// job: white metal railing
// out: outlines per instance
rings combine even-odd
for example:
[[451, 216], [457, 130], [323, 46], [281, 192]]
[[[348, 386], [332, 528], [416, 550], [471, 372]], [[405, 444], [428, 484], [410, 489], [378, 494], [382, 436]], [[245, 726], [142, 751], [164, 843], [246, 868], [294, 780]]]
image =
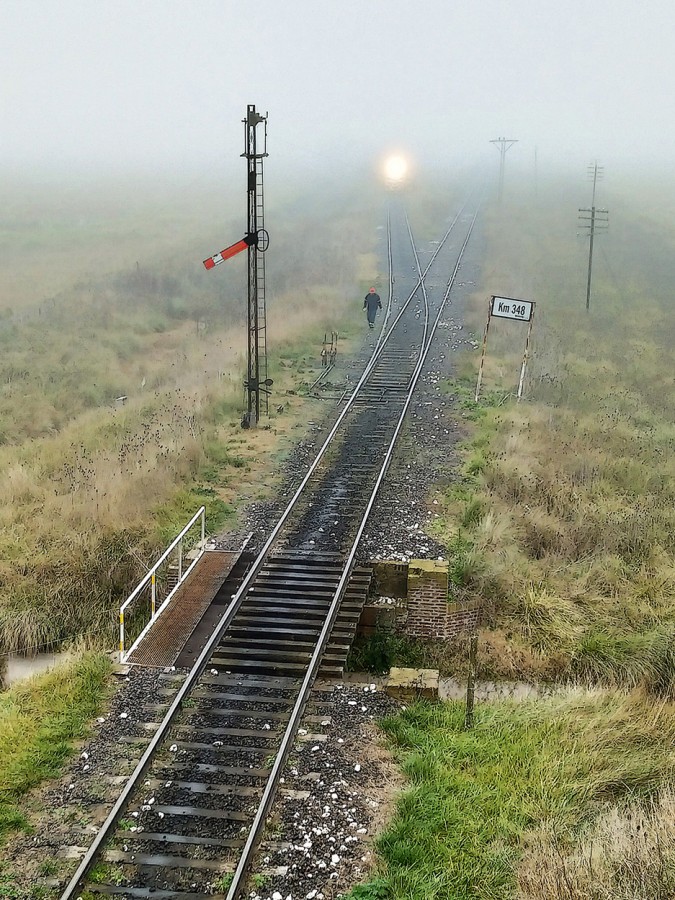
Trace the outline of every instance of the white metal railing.
[[[189, 574], [205, 550], [205, 507], [202, 506], [172, 542], [161, 557], [152, 567], [121, 606], [119, 615], [120, 635], [119, 646], [120, 662], [124, 663], [135, 648], [145, 636], [157, 617], [165, 609], [179, 587]], [[125, 650], [125, 612], [132, 603], [140, 597], [143, 591], [150, 584], [150, 619], [129, 649]], [[157, 610], [157, 571], [166, 562], [170, 555], [178, 547], [177, 559], [178, 569], [178, 581]], [[201, 518], [201, 540], [198, 546], [198, 552], [187, 569], [183, 573], [183, 541], [187, 533]]]

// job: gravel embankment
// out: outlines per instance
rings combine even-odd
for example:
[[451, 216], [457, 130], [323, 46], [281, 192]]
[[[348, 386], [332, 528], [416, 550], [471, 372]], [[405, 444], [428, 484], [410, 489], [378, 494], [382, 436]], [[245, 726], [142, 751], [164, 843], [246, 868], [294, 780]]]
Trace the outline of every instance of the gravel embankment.
[[[257, 867], [259, 888], [250, 897], [266, 898], [333, 897], [366, 878], [372, 866], [372, 837], [390, 813], [392, 799], [401, 779], [379, 740], [375, 721], [400, 709], [400, 705], [374, 685], [321, 685], [312, 699], [285, 773], [269, 842], [262, 847]], [[159, 719], [153, 705], [167, 703], [166, 688], [176, 689], [180, 679], [171, 673], [135, 668], [120, 680], [107, 713], [96, 721], [93, 733], [74, 758], [62, 780], [37, 792], [31, 800], [33, 833], [17, 835], [5, 849], [6, 871], [14, 878], [17, 898], [34, 898], [37, 885], [56, 898], [76, 866], [62, 861], [63, 850], [87, 847], [120, 792], [120, 777], [131, 772], [151, 734], [146, 725]], [[205, 872], [195, 884], [195, 891], [218, 892], [217, 887]], [[140, 799], [130, 805], [129, 816], [144, 808]], [[57, 874], [46, 874], [59, 858]]]
[[372, 839], [392, 813], [394, 796], [401, 783], [400, 777], [381, 741], [374, 722], [384, 716], [396, 713], [401, 706], [373, 684], [359, 685], [337, 685], [330, 695], [329, 714], [317, 724], [304, 724], [284, 775], [283, 793], [276, 812], [275, 847], [262, 847], [257, 868], [260, 873], [271, 870], [262, 887], [250, 893], [251, 900], [290, 900], [334, 898], [367, 878], [373, 866]]

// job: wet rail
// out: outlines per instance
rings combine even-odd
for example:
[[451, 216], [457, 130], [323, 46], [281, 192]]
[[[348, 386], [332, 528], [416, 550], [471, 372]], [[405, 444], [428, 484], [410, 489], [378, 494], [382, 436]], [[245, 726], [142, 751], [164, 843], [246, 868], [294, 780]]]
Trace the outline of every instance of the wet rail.
[[[308, 470], [191, 669], [171, 697], [147, 747], [61, 898], [67, 900], [84, 892], [130, 897], [196, 900], [210, 896], [234, 900], [241, 895], [285, 765], [318, 675], [333, 677], [341, 673], [368, 587], [368, 573], [355, 563], [360, 539], [390, 461], [436, 328], [445, 309], [478, 213], [478, 203], [466, 204], [455, 217], [424, 266], [403, 206], [394, 204], [388, 220], [389, 293], [383, 328], [360, 378], [336, 417]], [[441, 287], [430, 293], [425, 281], [433, 276]]]

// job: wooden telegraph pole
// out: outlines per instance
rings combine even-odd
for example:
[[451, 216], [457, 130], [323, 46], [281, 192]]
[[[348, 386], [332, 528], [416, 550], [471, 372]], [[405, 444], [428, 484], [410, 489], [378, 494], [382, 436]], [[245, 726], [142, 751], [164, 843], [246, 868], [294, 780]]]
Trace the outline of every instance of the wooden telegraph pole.
[[603, 177], [604, 171], [596, 162], [589, 166], [589, 178], [593, 181], [592, 204], [591, 208], [579, 208], [579, 214], [580, 227], [585, 229], [590, 238], [586, 295], [586, 310], [589, 311], [590, 307], [592, 268], [595, 232], [608, 231], [608, 209], [596, 209], [595, 202], [597, 181]]
[[498, 195], [498, 201], [501, 205], [503, 195], [505, 164], [505, 160], [506, 152], [518, 141], [513, 139], [507, 139], [502, 137], [490, 141], [500, 152], [499, 190]]

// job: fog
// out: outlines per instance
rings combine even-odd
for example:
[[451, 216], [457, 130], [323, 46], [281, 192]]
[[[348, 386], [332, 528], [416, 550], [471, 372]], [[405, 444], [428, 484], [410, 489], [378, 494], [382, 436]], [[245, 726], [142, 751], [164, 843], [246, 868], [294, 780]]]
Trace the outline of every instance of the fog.
[[68, 172], [134, 167], [168, 171], [213, 169], [215, 176], [240, 169], [246, 103], [269, 113], [269, 151], [279, 171], [375, 164], [387, 150], [404, 150], [422, 166], [429, 162], [498, 164], [498, 154], [488, 141], [503, 136], [520, 141], [509, 153], [510, 166], [545, 166], [560, 162], [582, 166], [595, 157], [610, 168], [665, 163], [675, 152], [675, 127], [667, 112], [675, 76], [675, 56], [672, 52], [675, 9], [667, 0], [596, 0], [591, 4], [577, 0], [423, 0], [258, 0], [253, 4], [230, 0], [0, 0], [0, 163], [4, 169], [54, 167]]

